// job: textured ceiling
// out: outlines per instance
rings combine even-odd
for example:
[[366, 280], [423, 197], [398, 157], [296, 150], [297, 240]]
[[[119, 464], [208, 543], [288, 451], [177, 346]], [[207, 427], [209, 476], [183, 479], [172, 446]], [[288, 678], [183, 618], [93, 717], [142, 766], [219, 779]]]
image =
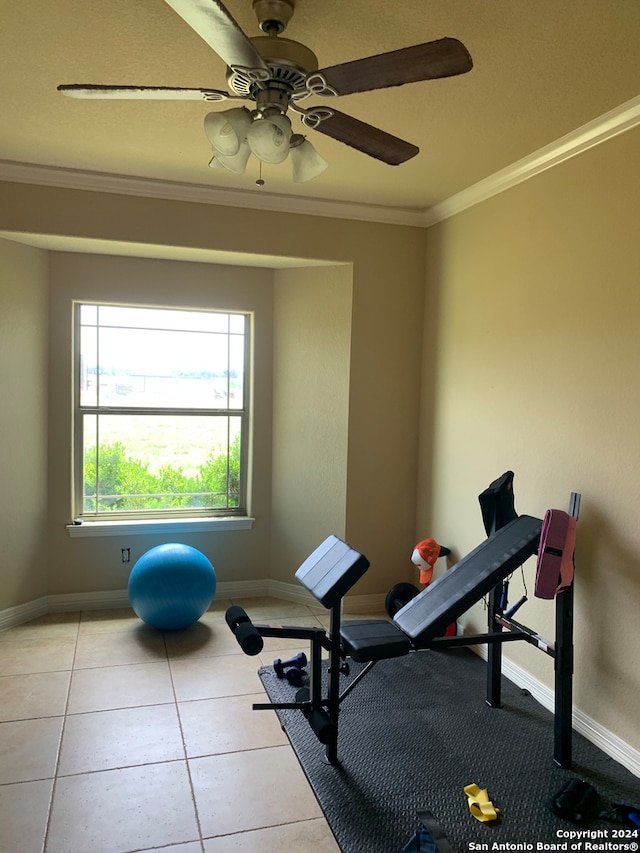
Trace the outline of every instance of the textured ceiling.
[[[337, 108], [420, 146], [419, 156], [400, 166], [388, 166], [314, 131], [305, 132], [331, 166], [321, 176], [306, 184], [292, 184], [288, 163], [263, 168], [264, 190], [256, 186], [257, 162], [252, 159], [244, 177], [208, 168], [210, 149], [202, 128], [205, 113], [233, 105], [192, 102], [79, 100], [66, 98], [56, 91], [58, 83], [75, 83], [226, 88], [224, 64], [163, 0], [30, 0], [26, 2], [3, 0], [0, 33], [0, 160], [248, 191], [424, 210], [552, 142], [640, 93], [640, 1], [632, 0], [300, 0], [285, 35], [309, 46], [323, 67], [447, 36], [459, 38], [473, 55], [474, 69], [463, 76], [341, 97]], [[249, 36], [260, 34], [249, 0], [224, 0], [226, 7]], [[304, 107], [328, 100], [309, 98]]]

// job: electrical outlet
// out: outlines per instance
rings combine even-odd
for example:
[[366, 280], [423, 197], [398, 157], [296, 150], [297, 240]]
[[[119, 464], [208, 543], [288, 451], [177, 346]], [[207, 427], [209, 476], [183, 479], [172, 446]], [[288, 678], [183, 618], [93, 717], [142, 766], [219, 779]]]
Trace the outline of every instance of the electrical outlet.
[[128, 548], [121, 548], [121, 555], [122, 563], [129, 563], [130, 561], [130, 548], [126, 547]]

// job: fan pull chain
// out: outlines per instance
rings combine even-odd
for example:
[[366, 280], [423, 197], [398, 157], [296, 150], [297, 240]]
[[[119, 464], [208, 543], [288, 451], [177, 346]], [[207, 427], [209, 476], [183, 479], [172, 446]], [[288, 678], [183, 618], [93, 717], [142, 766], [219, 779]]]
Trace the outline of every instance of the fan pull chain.
[[260, 186], [261, 187], [265, 185], [265, 182], [262, 177], [262, 162], [263, 161], [259, 160], [259, 177], [256, 181], [256, 185]]

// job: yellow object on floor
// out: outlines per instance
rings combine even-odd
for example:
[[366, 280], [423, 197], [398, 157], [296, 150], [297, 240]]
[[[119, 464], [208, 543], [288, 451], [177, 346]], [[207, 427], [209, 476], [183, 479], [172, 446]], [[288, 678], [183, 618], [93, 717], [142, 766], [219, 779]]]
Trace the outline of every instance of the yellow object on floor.
[[471, 814], [481, 822], [489, 822], [497, 819], [499, 811], [490, 800], [486, 789], [481, 789], [475, 783], [464, 787], [464, 791], [468, 798], [468, 803]]

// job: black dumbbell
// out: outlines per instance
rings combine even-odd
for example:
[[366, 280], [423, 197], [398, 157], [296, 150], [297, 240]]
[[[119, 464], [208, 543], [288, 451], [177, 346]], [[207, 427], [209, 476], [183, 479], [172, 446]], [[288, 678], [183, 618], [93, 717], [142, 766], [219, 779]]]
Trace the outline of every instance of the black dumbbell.
[[302, 671], [307, 665], [307, 657], [302, 651], [289, 660], [283, 661], [279, 658], [275, 660], [273, 664], [274, 670], [279, 679], [286, 677], [289, 682], [294, 685], [299, 685], [302, 681]]

